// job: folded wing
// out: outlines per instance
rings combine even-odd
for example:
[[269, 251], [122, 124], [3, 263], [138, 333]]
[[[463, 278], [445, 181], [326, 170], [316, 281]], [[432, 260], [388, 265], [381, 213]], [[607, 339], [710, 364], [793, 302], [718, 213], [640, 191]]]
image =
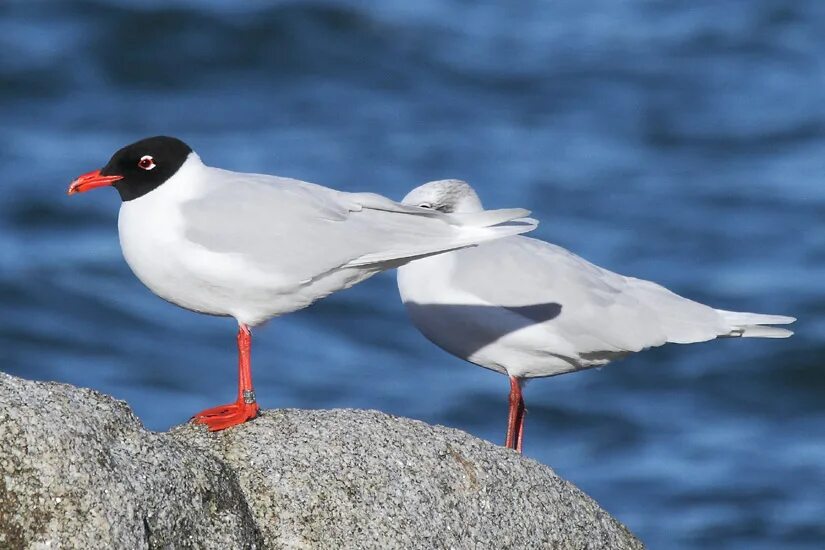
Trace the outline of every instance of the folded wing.
[[183, 204], [182, 213], [185, 235], [190, 241], [211, 251], [239, 255], [255, 270], [280, 274], [300, 282], [340, 268], [356, 267], [378, 271], [403, 264], [412, 259], [532, 230], [537, 223], [533, 220], [510, 221], [526, 216], [529, 212], [519, 209], [463, 214], [447, 214], [397, 203], [379, 195], [367, 193], [346, 193], [309, 183], [266, 175], [241, 174], [210, 168], [212, 177], [203, 182], [204, 189], [200, 196]]
[[709, 340], [722, 336], [759, 336], [780, 337], [790, 335], [788, 330], [757, 325], [790, 323], [794, 318], [721, 311], [680, 296], [653, 282], [620, 275], [599, 267], [558, 246], [524, 237], [490, 243], [481, 248], [462, 250], [452, 274], [453, 284], [491, 304], [505, 306], [512, 312], [528, 312], [533, 304], [558, 304], [558, 314], [543, 322], [556, 334], [561, 334], [578, 354], [633, 352], [667, 343], [689, 343]]

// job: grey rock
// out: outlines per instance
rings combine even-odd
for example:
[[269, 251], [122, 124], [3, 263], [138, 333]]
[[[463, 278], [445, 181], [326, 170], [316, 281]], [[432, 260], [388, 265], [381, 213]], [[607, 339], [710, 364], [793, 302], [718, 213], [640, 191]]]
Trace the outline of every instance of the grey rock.
[[126, 404], [94, 391], [58, 384], [26, 381], [0, 373], [0, 548], [130, 549], [135, 548], [262, 548], [262, 539], [233, 472], [224, 464], [164, 435], [146, 431]]
[[203, 428], [185, 424], [165, 433], [146, 432], [125, 404], [93, 391], [62, 385], [26, 381], [0, 374], [0, 548], [305, 548], [511, 548], [632, 549], [644, 547], [630, 532], [582, 492], [541, 464], [458, 431], [371, 411], [342, 410], [322, 411], [292, 410], [268, 411], [254, 421], [219, 433], [209, 433]]
[[235, 471], [268, 547], [329, 548], [641, 548], [640, 544], [626, 529], [577, 488], [555, 475], [550, 468], [457, 430], [391, 416], [375, 411], [340, 410], [330, 411], [278, 410], [231, 430], [211, 434], [188, 425], [173, 429], [173, 436], [229, 463]]

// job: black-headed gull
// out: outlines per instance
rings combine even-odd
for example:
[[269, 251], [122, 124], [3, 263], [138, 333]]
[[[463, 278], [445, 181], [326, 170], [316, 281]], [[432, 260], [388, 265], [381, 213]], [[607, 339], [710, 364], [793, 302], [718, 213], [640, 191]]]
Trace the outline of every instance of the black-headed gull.
[[[477, 365], [505, 374], [510, 378], [509, 416], [505, 446], [521, 451], [525, 408], [521, 388], [524, 379], [551, 376], [604, 365], [624, 355], [667, 343], [695, 343], [722, 337], [751, 337], [784, 338], [793, 334], [788, 329], [766, 326], [793, 323], [792, 317], [718, 310], [680, 296], [655, 283], [617, 274], [599, 267], [558, 246], [527, 237], [515, 236], [478, 246], [411, 262], [398, 270], [398, 284], [401, 297], [414, 324], [429, 340], [448, 352]], [[481, 212], [483, 205], [470, 185], [457, 179], [426, 183], [409, 193], [401, 202], [450, 214]]]
[[522, 208], [451, 215], [403, 205], [376, 194], [339, 192], [322, 186], [282, 177], [234, 172], [206, 166], [187, 144], [175, 138], [161, 136], [142, 140], [118, 150], [103, 168], [83, 175], [70, 183], [69, 194], [111, 185], [117, 189], [123, 201], [119, 213], [119, 237], [125, 259], [138, 278], [159, 297], [187, 309], [208, 314], [233, 317], [238, 321], [239, 384], [236, 402], [202, 411], [193, 419], [217, 431], [257, 416], [258, 408], [252, 384], [250, 362], [251, 334], [249, 328], [277, 316], [298, 310], [331, 293], [351, 286], [381, 271], [396, 267], [414, 259], [532, 230], [535, 220], [511, 221], [528, 215]]

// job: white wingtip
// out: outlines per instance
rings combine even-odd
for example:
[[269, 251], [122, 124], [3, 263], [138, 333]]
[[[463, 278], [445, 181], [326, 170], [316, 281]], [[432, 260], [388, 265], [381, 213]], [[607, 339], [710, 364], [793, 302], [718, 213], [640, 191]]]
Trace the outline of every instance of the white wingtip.
[[745, 338], [751, 337], [762, 338], [787, 338], [793, 335], [793, 331], [783, 328], [759, 325], [752, 325], [750, 326], [740, 327], [741, 333], [739, 336]]
[[731, 336], [767, 338], [787, 338], [793, 335], [793, 331], [769, 325], [781, 325], [790, 324], [796, 321], [795, 317], [779, 315], [773, 315], [717, 310], [731, 327]]
[[[466, 212], [446, 214], [445, 218], [453, 225], [468, 227], [487, 227], [496, 226], [503, 223], [527, 219], [531, 212], [528, 210], [520, 208], [511, 208], [509, 209], [483, 210], [476, 212]], [[535, 220], [531, 220], [536, 224], [539, 223]]]

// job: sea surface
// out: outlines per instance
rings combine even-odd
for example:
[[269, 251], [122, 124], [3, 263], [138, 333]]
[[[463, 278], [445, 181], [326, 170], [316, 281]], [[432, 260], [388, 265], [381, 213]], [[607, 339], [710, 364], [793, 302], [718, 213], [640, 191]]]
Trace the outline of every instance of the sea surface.
[[[787, 340], [730, 340], [654, 349], [597, 370], [531, 382], [527, 388], [526, 454], [579, 485], [653, 548], [825, 548], [825, 2], [764, 0], [483, 2], [389, 0], [381, 2], [55, 1], [3, 0], [0, 14], [0, 369], [18, 376], [89, 386], [128, 401], [149, 429], [164, 430], [204, 408], [231, 400], [236, 392], [235, 322], [182, 311], [152, 295], [132, 274], [120, 255], [116, 222], [120, 199], [112, 189], [67, 198], [65, 188], [76, 175], [102, 166], [119, 146], [156, 133], [182, 137], [212, 166], [295, 177], [350, 191], [374, 191], [399, 199], [420, 182], [448, 177], [466, 179], [477, 188], [487, 207], [527, 207], [543, 222], [533, 236], [557, 243], [611, 270], [660, 282], [677, 292], [720, 308], [795, 315], [797, 335]], [[505, 434], [507, 379], [447, 355], [424, 339], [407, 320], [390, 272], [255, 330], [253, 377], [263, 407], [369, 408], [454, 427], [498, 443]]]

